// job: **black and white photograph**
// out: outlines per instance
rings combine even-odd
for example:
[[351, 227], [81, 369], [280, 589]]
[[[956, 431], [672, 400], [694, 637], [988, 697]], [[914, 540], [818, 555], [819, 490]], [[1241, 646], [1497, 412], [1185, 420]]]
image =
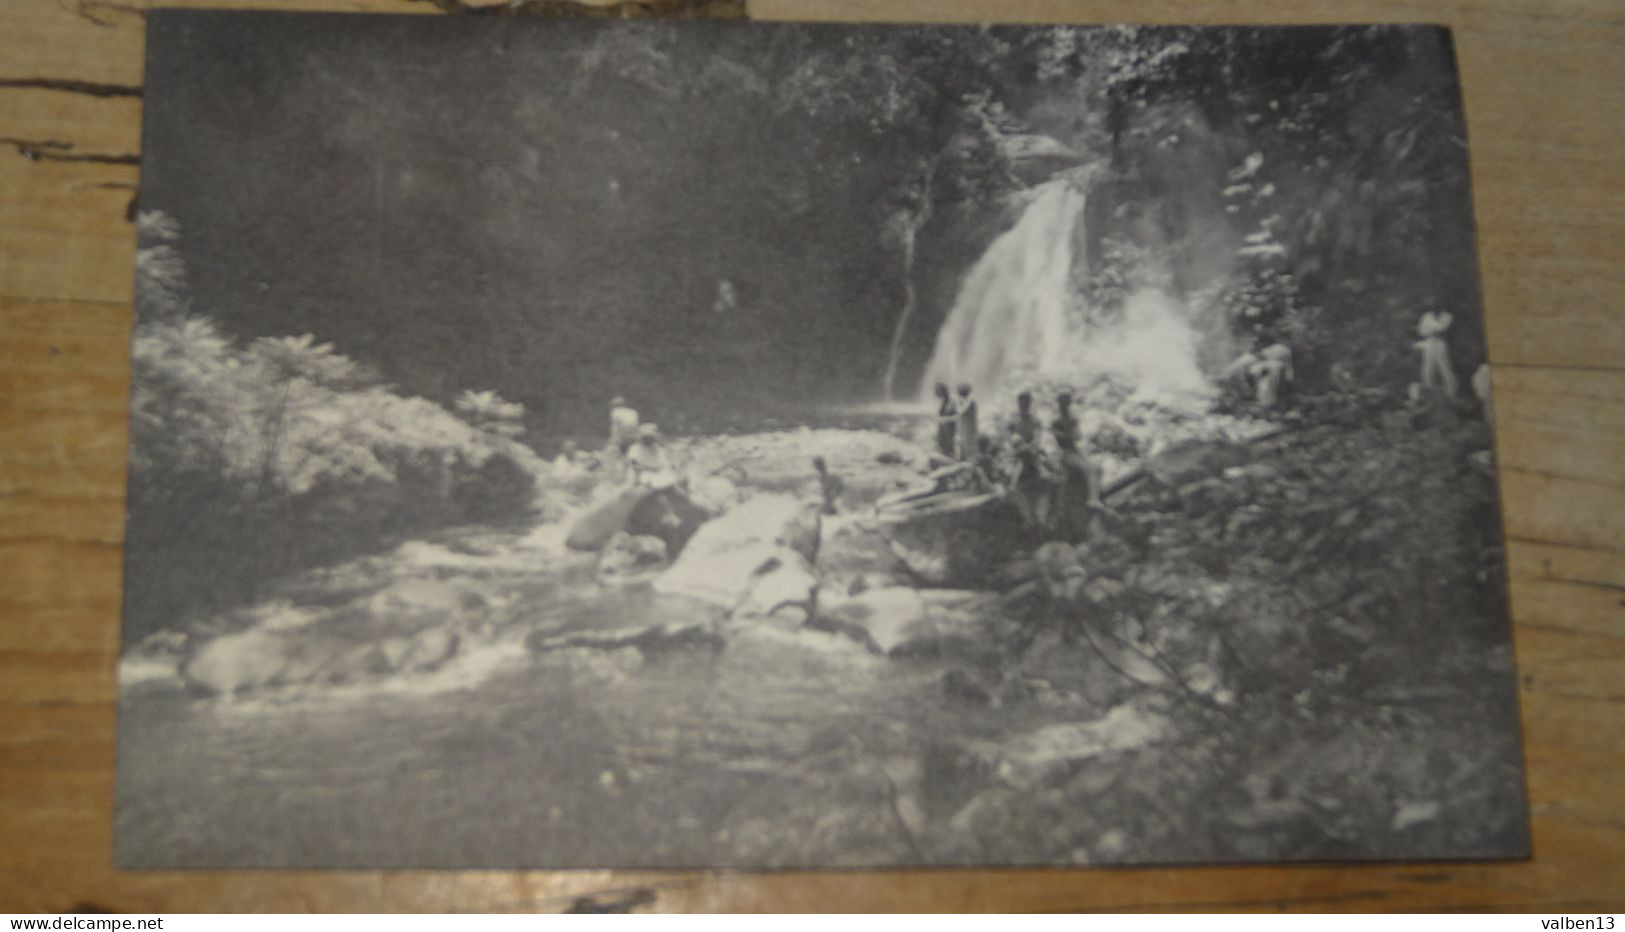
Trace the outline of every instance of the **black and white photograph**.
[[1530, 843], [1465, 125], [1451, 32], [1430, 25], [1277, 27], [945, 26], [162, 11], [147, 15], [119, 698], [115, 861], [124, 868], [819, 868], [1155, 865], [1525, 858]]

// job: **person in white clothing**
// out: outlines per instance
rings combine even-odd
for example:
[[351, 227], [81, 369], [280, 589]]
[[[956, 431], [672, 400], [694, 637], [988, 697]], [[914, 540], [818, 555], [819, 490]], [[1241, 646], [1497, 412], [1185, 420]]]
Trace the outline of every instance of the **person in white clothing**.
[[1450, 313], [1435, 309], [1424, 313], [1419, 320], [1416, 331], [1422, 338], [1413, 345], [1422, 353], [1420, 384], [1425, 388], [1442, 387], [1448, 396], [1453, 397], [1457, 394], [1457, 381], [1449, 362], [1448, 347], [1444, 335], [1454, 320]]

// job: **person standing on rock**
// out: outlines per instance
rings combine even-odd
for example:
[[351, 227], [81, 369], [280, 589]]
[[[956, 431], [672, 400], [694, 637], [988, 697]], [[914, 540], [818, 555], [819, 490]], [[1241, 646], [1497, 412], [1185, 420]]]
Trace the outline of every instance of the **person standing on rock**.
[[1452, 315], [1445, 311], [1435, 309], [1424, 313], [1419, 320], [1416, 331], [1422, 338], [1413, 345], [1422, 353], [1420, 384], [1425, 388], [1442, 387], [1448, 397], [1454, 398], [1457, 393], [1457, 381], [1449, 362], [1448, 347], [1444, 335], [1454, 321]]
[[1009, 426], [1012, 457], [1014, 463], [1010, 480], [1010, 487], [1029, 524], [1040, 525], [1047, 519], [1047, 507], [1042, 493], [1043, 477], [1041, 444], [1042, 423], [1032, 409], [1032, 394], [1024, 390], [1017, 397], [1017, 411]]
[[837, 515], [839, 511], [839, 501], [845, 490], [844, 480], [840, 476], [830, 472], [825, 459], [821, 455], [813, 458], [812, 462], [819, 479], [822, 500], [821, 513], [827, 516]]
[[629, 452], [631, 448], [640, 438], [640, 424], [638, 412], [630, 407], [623, 397], [617, 396], [611, 400], [610, 423], [610, 445], [624, 458]]
[[973, 462], [980, 453], [977, 401], [971, 397], [972, 387], [969, 383], [961, 383], [958, 387], [958, 399], [955, 405], [957, 417], [957, 443], [956, 458], [964, 462]]
[[1278, 400], [1281, 384], [1294, 378], [1291, 349], [1283, 343], [1272, 343], [1257, 352], [1258, 360], [1251, 373], [1256, 383], [1256, 400], [1261, 407], [1273, 407]]
[[661, 442], [657, 425], [651, 423], [640, 426], [638, 442], [630, 447], [626, 455], [627, 462], [631, 470], [634, 483], [653, 489], [666, 489], [676, 484], [676, 478]]
[[944, 458], [953, 459], [956, 453], [956, 435], [959, 418], [957, 408], [945, 383], [937, 383], [934, 388], [934, 393], [938, 401], [936, 441], [937, 452]]
[[1078, 421], [1071, 411], [1072, 397], [1068, 391], [1057, 395], [1057, 415], [1051, 426], [1053, 436], [1060, 453], [1061, 476], [1055, 512], [1058, 525], [1062, 532], [1070, 537], [1081, 537], [1087, 525], [1089, 508], [1095, 494], [1090, 479], [1092, 472], [1080, 448], [1081, 430]]

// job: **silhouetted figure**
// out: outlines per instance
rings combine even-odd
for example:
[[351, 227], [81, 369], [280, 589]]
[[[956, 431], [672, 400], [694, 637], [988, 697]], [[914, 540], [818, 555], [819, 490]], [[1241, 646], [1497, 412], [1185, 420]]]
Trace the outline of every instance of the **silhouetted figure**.
[[821, 512], [825, 515], [836, 515], [840, 509], [839, 502], [845, 490], [844, 480], [838, 475], [830, 472], [825, 459], [821, 456], [813, 458], [812, 463], [818, 475], [822, 500]]
[[979, 453], [980, 447], [979, 441], [978, 408], [976, 400], [971, 397], [972, 386], [962, 382], [958, 387], [958, 399], [955, 405], [957, 416], [957, 458], [963, 461], [973, 461]]
[[1048, 510], [1044, 494], [1044, 475], [1041, 446], [1042, 423], [1032, 409], [1032, 394], [1023, 390], [1017, 397], [1017, 410], [1009, 428], [1013, 464], [1009, 484], [1017, 502], [1030, 524], [1041, 525], [1047, 518]]
[[937, 383], [933, 389], [938, 402], [936, 444], [938, 453], [945, 458], [954, 459], [956, 454], [956, 436], [959, 419], [958, 410], [945, 383]]
[[1416, 330], [1422, 339], [1413, 344], [1422, 354], [1420, 384], [1425, 388], [1440, 386], [1452, 399], [1457, 393], [1457, 381], [1449, 362], [1448, 347], [1444, 335], [1454, 321], [1451, 314], [1441, 310], [1433, 310], [1422, 314]]
[[1081, 539], [1087, 531], [1088, 511], [1093, 495], [1090, 479], [1091, 471], [1080, 448], [1081, 430], [1077, 420], [1071, 411], [1072, 395], [1064, 391], [1057, 398], [1058, 413], [1051, 425], [1052, 434], [1060, 453], [1060, 478], [1055, 513], [1059, 530], [1069, 539]]

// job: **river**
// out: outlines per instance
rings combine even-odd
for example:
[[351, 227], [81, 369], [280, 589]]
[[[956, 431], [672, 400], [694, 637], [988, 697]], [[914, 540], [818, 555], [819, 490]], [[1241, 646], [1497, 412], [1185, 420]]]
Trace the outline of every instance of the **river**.
[[[536, 632], [591, 631], [716, 619], [717, 608], [641, 585], [605, 586], [593, 578], [593, 556], [564, 551], [556, 524], [508, 530], [461, 528], [292, 580], [273, 598], [236, 614], [261, 629], [289, 633], [347, 624], [366, 625], [450, 589], [469, 618], [435, 621], [464, 631], [458, 656], [433, 672], [385, 675], [343, 684], [258, 689], [229, 697], [198, 697], [149, 658], [128, 654], [123, 671], [117, 848], [120, 864], [145, 867], [637, 867], [881, 865], [977, 859], [979, 850], [927, 840], [989, 781], [988, 768], [969, 751], [1047, 724], [1079, 719], [1079, 707], [964, 702], [944, 687], [944, 677], [976, 672], [974, 657], [880, 658], [849, 637], [776, 624], [732, 629], [724, 647], [526, 649], [523, 638]], [[873, 431], [793, 431], [754, 441], [761, 481], [774, 482], [773, 465], [820, 448], [849, 473], [888, 437]]]

